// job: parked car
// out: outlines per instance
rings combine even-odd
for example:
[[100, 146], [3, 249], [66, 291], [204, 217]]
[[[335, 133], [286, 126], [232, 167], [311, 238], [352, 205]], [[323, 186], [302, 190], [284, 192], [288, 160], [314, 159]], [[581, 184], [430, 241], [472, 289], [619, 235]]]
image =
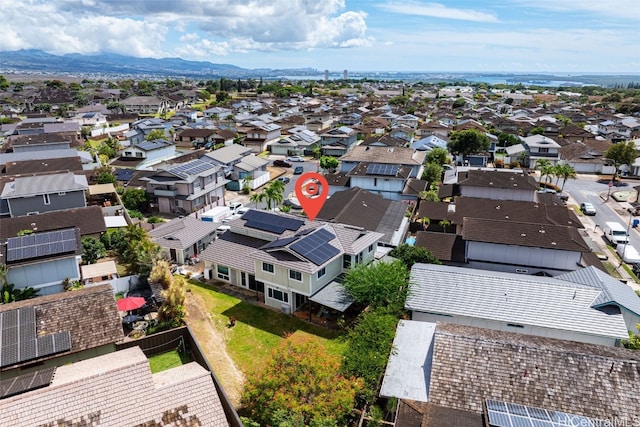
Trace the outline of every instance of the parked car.
[[299, 156], [289, 156], [291, 157], [287, 157], [286, 161], [291, 162], [303, 162], [305, 161], [303, 157]]
[[586, 202], [580, 204], [580, 210], [586, 215], [596, 215], [596, 210], [592, 203]]
[[277, 180], [283, 182], [285, 184], [289, 183], [290, 182], [290, 178], [286, 176], [280, 176], [282, 177], [278, 177]]
[[292, 166], [291, 163], [287, 162], [283, 160], [274, 160], [273, 162], [273, 166], [280, 167], [287, 167], [287, 168]]
[[296, 175], [302, 174], [304, 172], [304, 168], [301, 166], [296, 166], [293, 173]]
[[231, 202], [229, 205], [229, 207], [232, 213], [233, 214], [237, 213], [238, 210], [243, 207], [243, 204], [239, 202]]
[[616, 251], [621, 258], [625, 263], [631, 264], [635, 264], [640, 262], [640, 253], [630, 244], [620, 244], [616, 246]]

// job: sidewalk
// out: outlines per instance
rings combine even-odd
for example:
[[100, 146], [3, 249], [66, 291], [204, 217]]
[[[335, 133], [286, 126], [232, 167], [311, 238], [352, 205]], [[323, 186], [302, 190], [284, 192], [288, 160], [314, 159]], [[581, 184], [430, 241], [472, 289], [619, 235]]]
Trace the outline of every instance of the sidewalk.
[[[585, 239], [586, 243], [591, 247], [593, 252], [607, 256], [607, 260], [602, 260], [603, 264], [607, 264], [613, 268], [621, 280], [625, 281], [633, 290], [640, 290], [640, 286], [621, 264], [623, 264], [612, 247], [607, 244], [603, 237], [603, 230], [595, 223], [591, 217], [576, 212], [580, 220], [585, 228], [581, 233]], [[567, 204], [567, 208], [571, 209], [579, 205], [570, 195]], [[606, 191], [599, 196], [606, 200]], [[617, 212], [619, 209], [613, 209]]]

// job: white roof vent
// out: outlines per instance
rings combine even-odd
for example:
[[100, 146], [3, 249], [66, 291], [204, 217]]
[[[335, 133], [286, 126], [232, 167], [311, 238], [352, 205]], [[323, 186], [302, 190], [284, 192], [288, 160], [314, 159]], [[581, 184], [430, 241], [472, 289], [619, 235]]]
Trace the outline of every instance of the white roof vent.
[[448, 205], [447, 210], [448, 213], [455, 213], [456, 211], [456, 205], [453, 203], [452, 203]]

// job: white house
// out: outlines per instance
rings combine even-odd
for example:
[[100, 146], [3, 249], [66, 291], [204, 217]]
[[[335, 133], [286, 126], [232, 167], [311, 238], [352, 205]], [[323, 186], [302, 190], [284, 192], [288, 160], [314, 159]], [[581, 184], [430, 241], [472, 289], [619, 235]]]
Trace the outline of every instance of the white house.
[[532, 135], [527, 137], [521, 138], [525, 147], [528, 151], [529, 157], [529, 165], [531, 168], [535, 168], [536, 162], [542, 159], [548, 160], [553, 166], [559, 161], [560, 157], [559, 151], [561, 147], [556, 141], [543, 135]]
[[[597, 302], [608, 291], [601, 286], [588, 286], [589, 280], [578, 282], [565, 280], [562, 275], [552, 278], [430, 264], [415, 264], [411, 271], [411, 292], [404, 307], [411, 311], [412, 319], [427, 322], [447, 322], [486, 328], [609, 346], [620, 346], [620, 340], [628, 338], [629, 327], [622, 312], [631, 301], [610, 302], [611, 307], [605, 311]], [[617, 291], [624, 292], [624, 287], [630, 290], [623, 295], [634, 293], [627, 285], [617, 282], [606, 285]], [[582, 277], [607, 275], [593, 266]], [[631, 308], [640, 312], [640, 300]]]

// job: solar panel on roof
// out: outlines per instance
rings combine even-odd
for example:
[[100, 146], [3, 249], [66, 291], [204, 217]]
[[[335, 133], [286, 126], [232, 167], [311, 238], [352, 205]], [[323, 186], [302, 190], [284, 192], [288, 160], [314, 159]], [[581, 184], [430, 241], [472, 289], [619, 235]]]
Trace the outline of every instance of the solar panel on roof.
[[187, 178], [192, 175], [196, 175], [204, 172], [209, 170], [213, 167], [210, 163], [197, 159], [192, 161], [185, 163], [169, 169], [169, 172], [177, 175], [183, 178]]
[[69, 331], [60, 332], [50, 335], [36, 336], [35, 307], [28, 307], [1, 313], [0, 314], [0, 325], [1, 329], [0, 350], [0, 366], [4, 367], [15, 364], [71, 349], [71, 341]]
[[398, 165], [388, 164], [371, 163], [367, 167], [366, 174], [372, 175], [395, 176], [397, 174], [399, 167]]
[[597, 423], [587, 417], [551, 410], [523, 405], [492, 400], [486, 400], [486, 404], [490, 427], [558, 427], [572, 425], [590, 427], [594, 427]]
[[266, 228], [270, 225], [274, 225], [269, 228], [280, 230], [282, 231], [273, 231], [271, 232], [281, 233], [287, 229], [293, 231], [298, 230], [304, 223], [304, 221], [292, 218], [290, 218], [262, 211], [252, 209], [245, 213], [241, 218], [247, 221], [246, 226], [262, 229], [266, 231], [272, 231]]
[[298, 239], [297, 235], [290, 237], [279, 239], [273, 241], [268, 243], [260, 248], [261, 249], [272, 249], [281, 248]]
[[0, 381], [0, 399], [23, 393], [29, 391], [48, 386], [51, 382], [56, 368], [52, 367], [53, 368], [44, 369], [12, 378]]
[[17, 261], [75, 251], [77, 249], [76, 230], [72, 228], [71, 229], [59, 230], [16, 237], [7, 238], [7, 262]]
[[326, 229], [319, 229], [316, 232], [309, 234], [298, 241], [289, 246], [291, 249], [316, 265], [321, 265], [338, 254], [341, 251], [327, 243], [336, 237]]
[[287, 229], [284, 227], [276, 224], [265, 222], [250, 220], [245, 223], [245, 226], [273, 233], [280, 234], [282, 233]]

